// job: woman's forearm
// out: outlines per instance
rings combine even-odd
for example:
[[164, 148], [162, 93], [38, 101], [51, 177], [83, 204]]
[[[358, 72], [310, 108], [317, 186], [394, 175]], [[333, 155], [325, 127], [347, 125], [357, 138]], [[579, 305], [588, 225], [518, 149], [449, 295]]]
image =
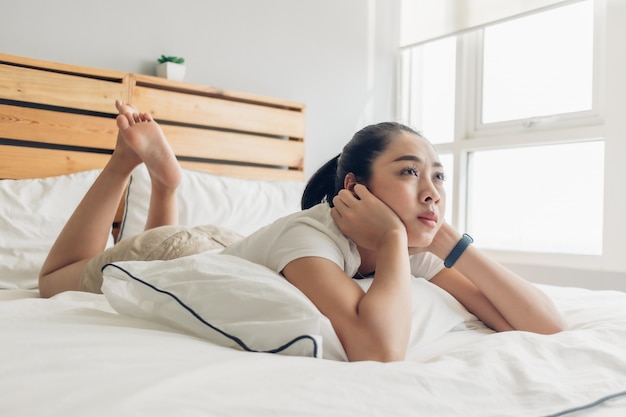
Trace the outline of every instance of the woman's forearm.
[[491, 259], [475, 247], [470, 245], [453, 266], [477, 286], [512, 327], [518, 330], [523, 330], [547, 334], [555, 333], [565, 328], [564, 320], [550, 299], [541, 291], [533, 285], [506, 268]]
[[[488, 300], [509, 325], [517, 330], [523, 330], [541, 333], [555, 333], [566, 327], [563, 318], [550, 299], [536, 287], [503, 266], [496, 262], [471, 244], [461, 255], [454, 264], [452, 268], [471, 281]], [[429, 250], [442, 259], [446, 258], [460, 239], [460, 235], [449, 224], [444, 224], [438, 233]]]
[[402, 360], [405, 356], [410, 335], [412, 307], [410, 265], [406, 245], [406, 237], [400, 236], [390, 236], [380, 247], [377, 258], [375, 276], [369, 289], [358, 304], [358, 318], [360, 329], [368, 334], [370, 341], [386, 360]]

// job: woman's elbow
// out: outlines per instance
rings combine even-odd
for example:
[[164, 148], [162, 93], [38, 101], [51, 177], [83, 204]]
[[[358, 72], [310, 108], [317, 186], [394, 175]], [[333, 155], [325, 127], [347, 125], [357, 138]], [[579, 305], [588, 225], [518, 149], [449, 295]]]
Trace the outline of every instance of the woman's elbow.
[[562, 318], [561, 318], [551, 323], [547, 323], [542, 330], [537, 333], [539, 333], [547, 335], [555, 334], [568, 330], [568, 326], [564, 319]]
[[568, 329], [567, 324], [563, 317], [558, 316], [553, 318], [549, 320], [544, 321], [541, 323], [533, 326], [529, 326], [528, 331], [539, 334], [546, 335], [551, 335], [559, 333]]
[[390, 343], [372, 343], [364, 349], [362, 348], [353, 350], [348, 352], [348, 359], [350, 362], [361, 361], [392, 362], [402, 361], [405, 360], [406, 354], [406, 349]]
[[405, 352], [386, 351], [375, 354], [371, 360], [374, 361], [386, 363], [391, 362], [396, 362], [405, 360], [406, 355]]

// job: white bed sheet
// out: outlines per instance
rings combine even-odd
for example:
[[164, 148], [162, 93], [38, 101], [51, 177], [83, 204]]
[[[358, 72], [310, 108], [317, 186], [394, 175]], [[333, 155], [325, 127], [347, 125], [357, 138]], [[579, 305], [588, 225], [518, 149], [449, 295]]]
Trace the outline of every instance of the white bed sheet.
[[[349, 363], [320, 359], [243, 352], [214, 345], [206, 341], [148, 321], [117, 315], [102, 295], [73, 292], [61, 294], [48, 300], [40, 299], [36, 290], [6, 290], [0, 292], [0, 416], [249, 416], [416, 416], [543, 416], [591, 403], [605, 396], [626, 390], [626, 293], [542, 286], [565, 314], [572, 329], [556, 335], [544, 336], [521, 332], [488, 334], [480, 330], [454, 331], [410, 354], [407, 361], [387, 364], [371, 362]], [[569, 416], [626, 416], [626, 400], [623, 396]]]

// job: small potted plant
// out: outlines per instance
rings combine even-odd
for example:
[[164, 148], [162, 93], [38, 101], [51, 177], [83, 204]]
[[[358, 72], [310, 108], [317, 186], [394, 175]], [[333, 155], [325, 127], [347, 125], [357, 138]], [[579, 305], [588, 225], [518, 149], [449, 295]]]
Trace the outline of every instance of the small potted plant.
[[184, 58], [175, 56], [170, 56], [162, 55], [158, 58], [157, 73], [158, 76], [173, 80], [179, 81], [183, 81], [185, 72]]

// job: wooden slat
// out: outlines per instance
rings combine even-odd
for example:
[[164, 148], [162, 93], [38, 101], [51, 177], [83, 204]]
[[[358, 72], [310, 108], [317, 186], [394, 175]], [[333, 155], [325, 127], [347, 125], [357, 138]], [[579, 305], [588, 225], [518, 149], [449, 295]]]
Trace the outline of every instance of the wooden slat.
[[115, 145], [117, 127], [113, 118], [73, 114], [5, 105], [0, 105], [0, 138], [76, 146], [106, 149], [113, 149]]
[[304, 181], [304, 172], [295, 170], [285, 170], [247, 166], [239, 166], [223, 164], [210, 164], [199, 162], [181, 161], [181, 167], [196, 170], [212, 174], [239, 178], [261, 180], [281, 180]]
[[131, 74], [131, 84], [151, 88], [153, 88], [203, 96], [210, 96], [237, 101], [262, 104], [263, 105], [287, 109], [291, 109], [300, 112], [304, 112], [305, 105], [302, 103], [284, 99], [259, 95], [250, 93], [224, 89], [216, 87], [171, 80], [158, 77], [139, 74]]
[[181, 156], [193, 157], [271, 165], [285, 166], [302, 169], [304, 156], [304, 143], [300, 141], [278, 139], [259, 136], [203, 129], [163, 125], [162, 127], [176, 155]]
[[[0, 145], [0, 179], [15, 179], [38, 178], [61, 175], [93, 169], [103, 168], [109, 159], [111, 155], [76, 151], [57, 150], [6, 145]], [[202, 162], [180, 161], [182, 167], [214, 174], [240, 178], [255, 179], [287, 180], [300, 181], [304, 180], [304, 173], [299, 170], [292, 170], [210, 163]]]
[[33, 148], [18, 146], [0, 145], [0, 178], [22, 179], [29, 178], [36, 178], [61, 175], [94, 169], [103, 167], [109, 159], [110, 155], [84, 152]]
[[122, 99], [128, 102], [128, 85], [120, 81], [108, 81], [81, 76], [57, 73], [35, 69], [18, 67], [4, 64], [0, 64], [0, 97], [4, 99], [55, 106], [65, 107], [97, 112], [114, 113], [115, 109], [114, 103], [116, 99]]
[[66, 73], [87, 74], [91, 77], [95, 77], [103, 79], [117, 79], [122, 80], [128, 73], [112, 70], [104, 69], [82, 66], [59, 63], [12, 55], [0, 53], [0, 63], [8, 63], [12, 65], [43, 69], [47, 71], [53, 71]]
[[[35, 178], [68, 174], [93, 169], [102, 168], [111, 156], [106, 154], [24, 147], [20, 146], [0, 145], [0, 178], [20, 179]], [[304, 179], [303, 171], [291, 170], [285, 170], [248, 166], [240, 166], [224, 164], [217, 164], [201, 162], [181, 161], [182, 167], [224, 176], [252, 179], [292, 180], [299, 181]]]
[[304, 137], [304, 116], [302, 112], [233, 101], [210, 97], [192, 96], [192, 100], [188, 94], [136, 86], [132, 92], [132, 102], [140, 111], [150, 113], [156, 120], [173, 121], [183, 123], [265, 134], [300, 138]]

